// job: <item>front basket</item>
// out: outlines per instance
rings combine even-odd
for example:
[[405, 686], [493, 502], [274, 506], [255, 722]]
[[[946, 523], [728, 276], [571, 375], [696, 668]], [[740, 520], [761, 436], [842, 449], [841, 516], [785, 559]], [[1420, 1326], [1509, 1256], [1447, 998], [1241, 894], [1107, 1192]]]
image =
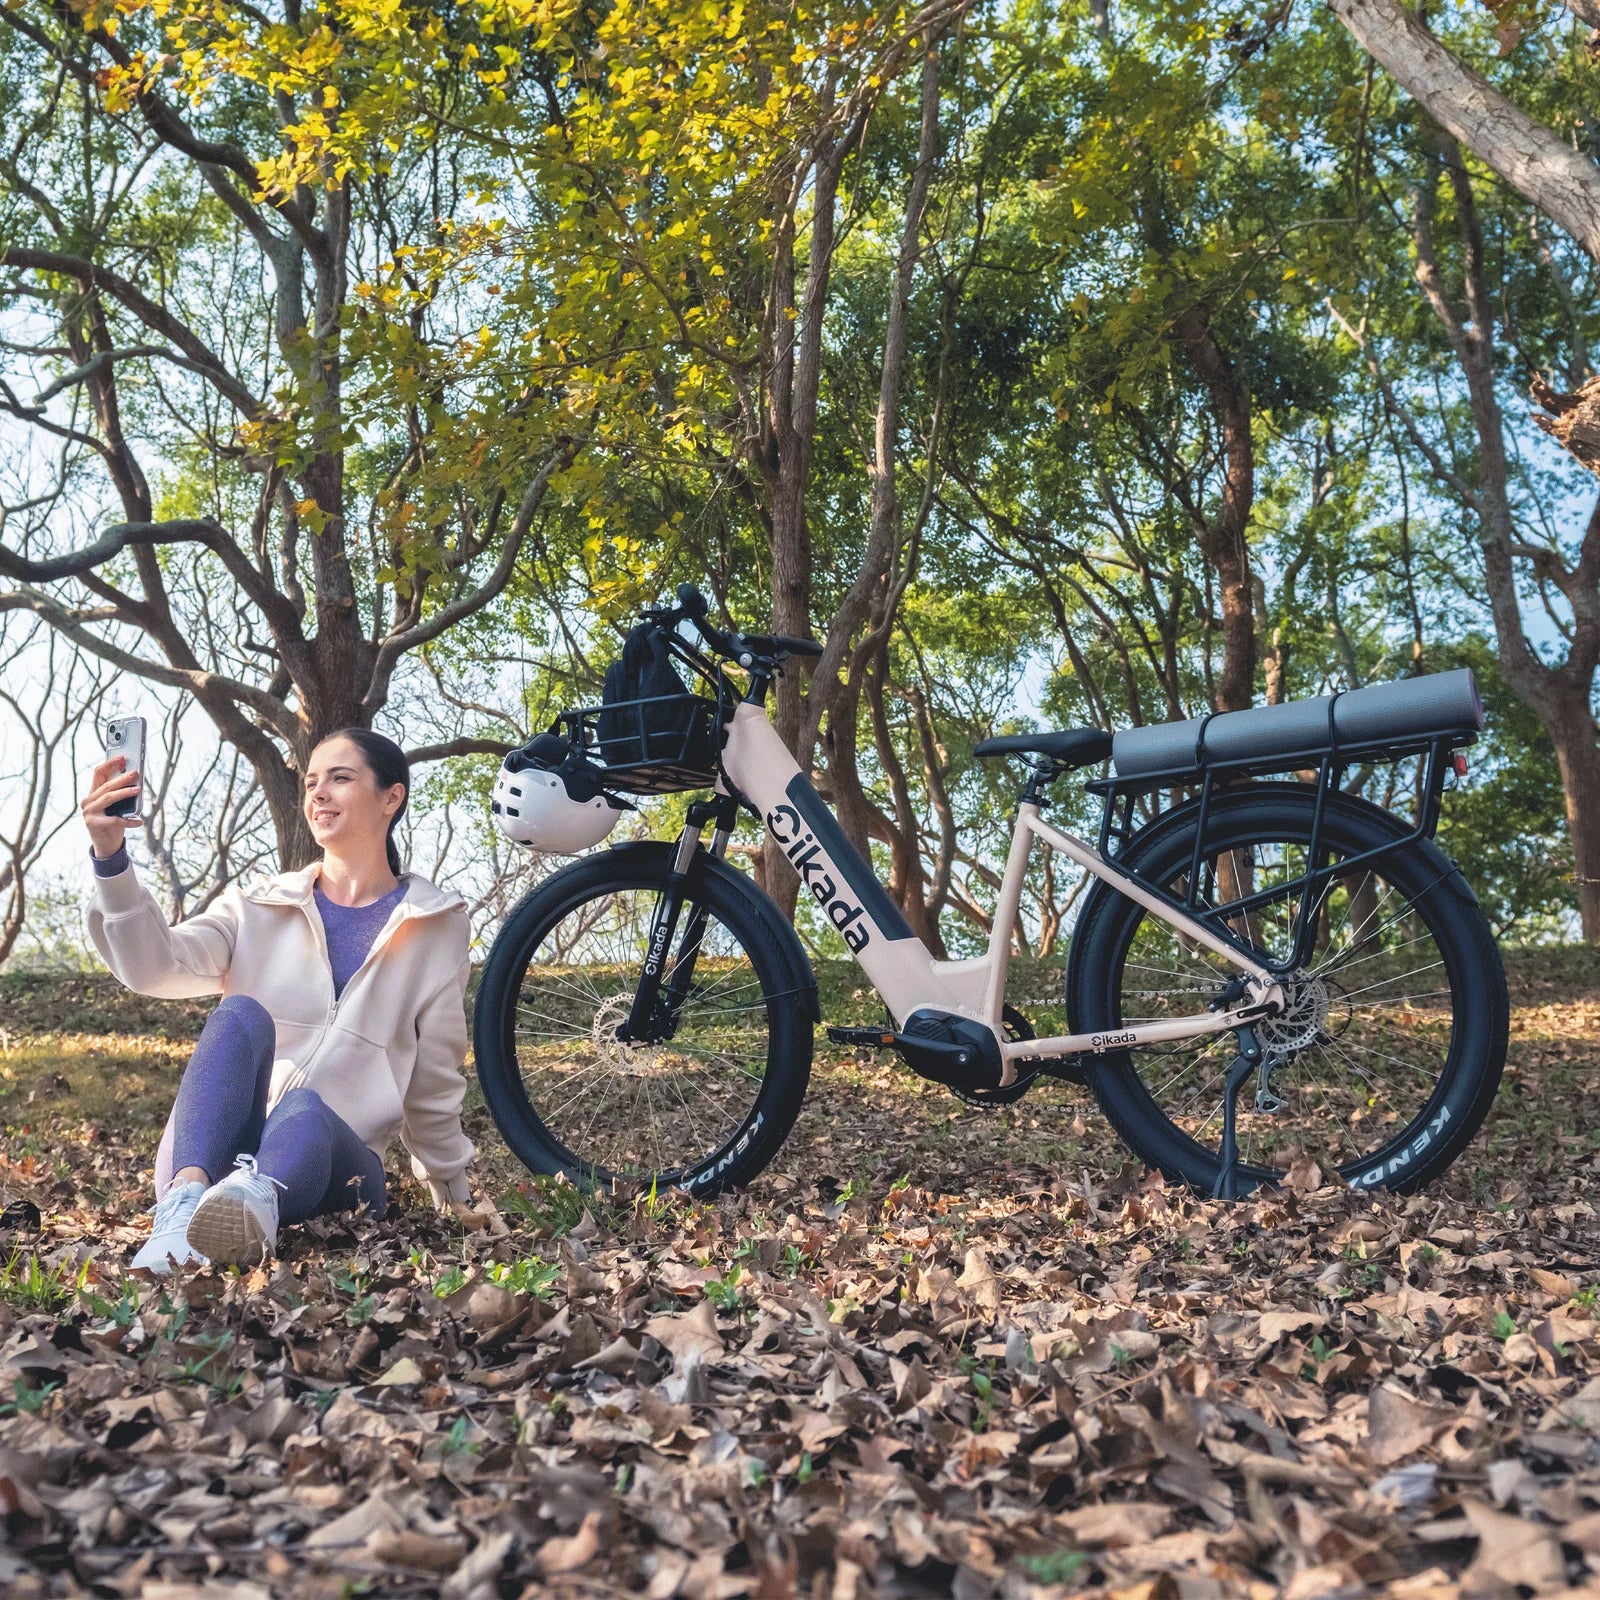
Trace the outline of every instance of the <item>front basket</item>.
[[559, 719], [570, 741], [582, 748], [589, 759], [599, 764], [598, 780], [604, 788], [639, 794], [668, 793], [709, 787], [715, 780], [722, 733], [717, 703], [686, 693], [617, 702], [563, 712]]

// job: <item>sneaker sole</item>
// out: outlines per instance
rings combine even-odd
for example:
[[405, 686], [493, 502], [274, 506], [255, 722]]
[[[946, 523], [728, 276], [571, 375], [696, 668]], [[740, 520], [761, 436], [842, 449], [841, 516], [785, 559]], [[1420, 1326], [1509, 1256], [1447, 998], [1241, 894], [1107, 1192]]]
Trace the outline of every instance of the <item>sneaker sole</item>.
[[265, 1261], [272, 1252], [272, 1243], [253, 1212], [242, 1199], [234, 1196], [220, 1195], [202, 1199], [189, 1223], [186, 1237], [191, 1247], [214, 1263], [252, 1265]]

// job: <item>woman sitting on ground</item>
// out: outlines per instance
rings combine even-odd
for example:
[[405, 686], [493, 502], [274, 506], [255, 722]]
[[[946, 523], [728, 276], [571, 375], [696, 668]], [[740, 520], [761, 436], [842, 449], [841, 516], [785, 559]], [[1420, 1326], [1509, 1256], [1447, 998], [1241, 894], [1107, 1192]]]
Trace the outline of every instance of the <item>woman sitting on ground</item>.
[[91, 837], [95, 892], [88, 920], [91, 940], [119, 981], [136, 992], [164, 999], [221, 994], [184, 1073], [156, 1160], [153, 1234], [131, 1265], [160, 1273], [175, 1265], [254, 1262], [274, 1252], [279, 1225], [365, 1205], [379, 1219], [387, 1207], [383, 1155], [398, 1134], [440, 1208], [466, 1209], [466, 1169], [475, 1149], [461, 1128], [469, 935], [465, 901], [402, 869], [393, 832], [408, 803], [409, 767], [398, 745], [369, 730], [351, 729], [327, 737], [312, 752], [304, 777], [303, 811], [322, 858], [303, 869], [227, 888], [208, 910], [172, 926], [130, 868], [123, 831], [139, 822], [109, 815], [106, 808], [137, 793], [138, 777], [119, 756], [98, 766], [81, 809]]

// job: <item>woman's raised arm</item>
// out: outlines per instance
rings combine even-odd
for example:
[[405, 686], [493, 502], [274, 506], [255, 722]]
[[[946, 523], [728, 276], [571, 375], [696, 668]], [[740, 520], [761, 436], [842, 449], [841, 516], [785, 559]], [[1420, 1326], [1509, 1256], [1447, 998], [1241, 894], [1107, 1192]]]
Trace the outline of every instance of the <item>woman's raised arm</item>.
[[188, 998], [220, 993], [232, 959], [241, 908], [238, 886], [230, 886], [205, 912], [171, 927], [153, 896], [137, 880], [126, 860], [123, 831], [135, 822], [106, 814], [106, 807], [134, 790], [137, 775], [122, 775], [123, 759], [118, 757], [97, 766], [81, 810], [98, 864], [112, 863], [120, 855], [124, 864], [111, 876], [103, 876], [104, 864], [95, 873], [95, 892], [87, 916], [89, 938], [114, 975], [130, 990], [156, 998]]

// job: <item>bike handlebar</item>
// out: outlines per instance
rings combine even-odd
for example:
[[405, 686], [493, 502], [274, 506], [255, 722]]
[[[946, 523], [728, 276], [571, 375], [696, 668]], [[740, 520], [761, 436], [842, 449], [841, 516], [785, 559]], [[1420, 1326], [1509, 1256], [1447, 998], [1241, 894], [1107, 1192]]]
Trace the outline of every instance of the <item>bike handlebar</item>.
[[709, 602], [696, 586], [687, 582], [678, 585], [676, 592], [678, 604], [675, 608], [646, 610], [642, 615], [659, 626], [672, 627], [683, 620], [693, 623], [703, 640], [715, 651], [748, 668], [754, 666], [757, 658], [772, 658], [787, 655], [821, 656], [824, 646], [813, 640], [781, 635], [750, 635], [726, 632], [708, 621]]

